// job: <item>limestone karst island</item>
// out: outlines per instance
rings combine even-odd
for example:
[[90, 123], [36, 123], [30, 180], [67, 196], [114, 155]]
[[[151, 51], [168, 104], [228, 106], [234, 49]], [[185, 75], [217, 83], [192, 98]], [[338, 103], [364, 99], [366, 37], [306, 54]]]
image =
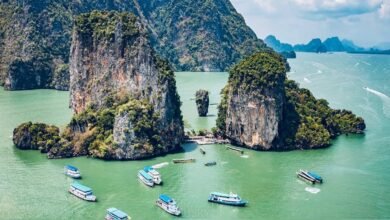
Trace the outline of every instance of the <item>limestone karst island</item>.
[[390, 200], [387, 196], [390, 164], [390, 41], [390, 0], [332, 1], [209, 0], [205, 1], [140, 0], [2, 0], [0, 7], [0, 219], [101, 219], [112, 220], [181, 218], [186, 219], [390, 219]]

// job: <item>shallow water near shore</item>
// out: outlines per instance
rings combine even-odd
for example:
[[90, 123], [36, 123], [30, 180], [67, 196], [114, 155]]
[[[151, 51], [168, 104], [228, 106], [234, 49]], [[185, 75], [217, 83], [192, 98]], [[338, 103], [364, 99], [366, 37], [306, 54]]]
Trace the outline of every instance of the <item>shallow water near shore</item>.
[[[291, 67], [289, 78], [298, 81], [302, 87], [309, 88], [317, 98], [326, 98], [332, 107], [349, 109], [366, 120], [367, 130], [365, 135], [339, 136], [330, 148], [311, 151], [269, 152], [258, 152], [245, 149], [244, 155], [228, 150], [222, 145], [213, 145], [203, 146], [207, 155], [202, 155], [195, 144], [183, 144], [184, 152], [143, 161], [111, 162], [92, 159], [86, 157], [58, 160], [47, 160], [46, 156], [36, 151], [22, 151], [15, 148], [12, 143], [12, 129], [24, 121], [44, 122], [64, 127], [70, 120], [71, 112], [68, 108], [69, 93], [51, 90], [16, 91], [11, 92], [0, 90], [0, 219], [103, 219], [106, 208], [115, 207], [127, 213], [134, 219], [170, 219], [174, 218], [157, 207], [154, 203], [160, 193], [165, 193], [176, 199], [182, 211], [182, 219], [299, 219], [313, 218], [317, 219], [346, 218], [390, 218], [390, 172], [390, 68], [390, 56], [347, 54], [342, 53], [328, 54], [319, 54], [298, 53], [297, 60], [289, 60]], [[176, 73], [178, 91], [183, 103], [182, 108], [186, 129], [209, 129], [215, 125], [220, 91], [227, 81], [228, 73]], [[67, 189], [73, 180], [63, 175], [63, 167], [67, 164], [75, 165], [82, 171], [83, 178], [80, 182], [92, 188], [98, 199], [98, 203], [89, 203], [78, 199], [68, 193]], [[246, 208], [231, 207], [207, 203], [208, 194], [213, 191], [235, 192], [250, 203]], [[164, 184], [150, 189], [138, 181], [136, 173], [142, 166], [159, 164]], [[197, 116], [194, 94], [197, 89], [206, 89], [210, 91], [210, 109], [208, 117], [201, 118]], [[311, 186], [297, 179], [294, 173], [301, 168], [314, 170], [324, 178], [324, 184]], [[171, 164], [173, 158], [196, 158], [198, 162], [190, 164]], [[204, 163], [213, 160], [217, 161], [217, 166], [205, 167]]]

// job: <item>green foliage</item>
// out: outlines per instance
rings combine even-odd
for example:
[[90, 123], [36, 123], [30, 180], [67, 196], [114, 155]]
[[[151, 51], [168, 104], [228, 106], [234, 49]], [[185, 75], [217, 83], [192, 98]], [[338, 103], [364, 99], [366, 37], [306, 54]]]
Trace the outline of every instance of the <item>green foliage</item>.
[[228, 102], [229, 86], [230, 85], [227, 85], [222, 89], [221, 94], [221, 101], [219, 105], [218, 106], [218, 115], [216, 123], [216, 126], [218, 130], [219, 135], [221, 136], [225, 136], [226, 128], [226, 118], [228, 105], [227, 100]]
[[285, 83], [287, 103], [284, 112], [284, 121], [280, 132], [283, 136], [285, 144], [289, 146], [296, 146], [300, 148], [315, 148], [329, 146], [331, 138], [344, 133], [363, 133], [365, 126], [363, 119], [346, 110], [334, 110], [329, 107], [327, 101], [323, 99], [316, 99], [309, 90], [301, 88], [293, 81], [287, 80]]
[[286, 77], [287, 68], [284, 59], [280, 55], [275, 52], [259, 52], [243, 60], [232, 68], [229, 72], [229, 84], [234, 91], [242, 87], [245, 90], [258, 90], [262, 91], [267, 88], [272, 88], [279, 84], [282, 84]]
[[139, 34], [139, 29], [137, 26], [137, 19], [135, 15], [131, 13], [110, 11], [97, 11], [95, 10], [89, 13], [85, 13], [80, 15], [75, 18], [75, 27], [77, 32], [85, 39], [91, 38], [92, 37], [99, 40], [104, 39], [114, 40], [117, 27], [120, 24], [123, 39], [129, 39]]

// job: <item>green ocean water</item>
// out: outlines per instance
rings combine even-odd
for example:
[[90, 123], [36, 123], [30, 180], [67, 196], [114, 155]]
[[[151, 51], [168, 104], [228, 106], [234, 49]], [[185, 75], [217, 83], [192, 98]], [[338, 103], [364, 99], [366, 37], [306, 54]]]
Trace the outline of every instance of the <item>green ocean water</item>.
[[[246, 150], [244, 156], [232, 151], [227, 151], [224, 146], [216, 145], [204, 146], [207, 152], [204, 157], [194, 144], [183, 145], [185, 152], [144, 161], [110, 162], [86, 158], [78, 158], [58, 160], [49, 160], [43, 155], [35, 151], [22, 151], [14, 148], [11, 137], [13, 128], [25, 121], [45, 122], [64, 127], [71, 117], [71, 112], [68, 108], [69, 93], [50, 90], [18, 91], [11, 92], [0, 90], [0, 219], [103, 219], [107, 208], [116, 207], [126, 212], [134, 219], [171, 219], [175, 218], [155, 206], [154, 202], [160, 193], [165, 193], [175, 198], [181, 208], [184, 219], [333, 219], [360, 218], [390, 218], [390, 97], [390, 56], [373, 55], [331, 54], [316, 54], [298, 53], [298, 58], [290, 61], [291, 71], [288, 75], [290, 79], [298, 81], [302, 87], [309, 88], [316, 97], [327, 99], [332, 107], [349, 109], [365, 118], [367, 126], [366, 134], [343, 136], [336, 139], [330, 148], [310, 151], [272, 152], [258, 152]], [[178, 90], [183, 104], [182, 109], [187, 129], [200, 129], [214, 126], [217, 112], [216, 105], [210, 105], [209, 118], [197, 118], [194, 94], [197, 89], [208, 89], [211, 93], [211, 104], [219, 103], [219, 92], [227, 80], [227, 73], [176, 73]], [[81, 169], [83, 176], [81, 182], [92, 187], [99, 201], [95, 203], [89, 203], [71, 196], [67, 191], [72, 179], [64, 176], [62, 172], [64, 164], [72, 164]], [[149, 188], [138, 181], [136, 174], [143, 166], [157, 164], [169, 161], [168, 165], [159, 169], [165, 185]], [[234, 192], [250, 202], [244, 209], [207, 203], [208, 194], [213, 191]], [[312, 187], [296, 179], [295, 172], [301, 168], [314, 170], [321, 174], [325, 180], [324, 184]], [[170, 162], [174, 158], [196, 158], [198, 163], [175, 165]], [[211, 160], [217, 161], [218, 165], [213, 167], [204, 167], [203, 163]]]

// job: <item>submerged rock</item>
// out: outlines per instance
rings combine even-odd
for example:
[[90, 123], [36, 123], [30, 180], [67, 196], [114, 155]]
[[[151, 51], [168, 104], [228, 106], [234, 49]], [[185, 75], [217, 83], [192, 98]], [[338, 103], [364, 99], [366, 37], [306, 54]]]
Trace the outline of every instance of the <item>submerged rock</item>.
[[332, 138], [344, 133], [363, 133], [365, 126], [364, 120], [349, 111], [331, 109], [326, 101], [322, 99], [316, 100], [308, 89], [302, 89], [294, 82], [286, 79], [287, 68], [282, 57], [274, 52], [260, 52], [242, 61], [230, 70], [228, 83], [222, 92], [222, 100], [219, 109], [217, 124], [219, 134], [230, 139], [233, 144], [259, 150], [286, 150], [319, 148], [329, 146]]
[[207, 116], [209, 104], [209, 92], [205, 90], [198, 90], [195, 95], [196, 97], [195, 101], [196, 101], [197, 108], [199, 116], [203, 117]]

